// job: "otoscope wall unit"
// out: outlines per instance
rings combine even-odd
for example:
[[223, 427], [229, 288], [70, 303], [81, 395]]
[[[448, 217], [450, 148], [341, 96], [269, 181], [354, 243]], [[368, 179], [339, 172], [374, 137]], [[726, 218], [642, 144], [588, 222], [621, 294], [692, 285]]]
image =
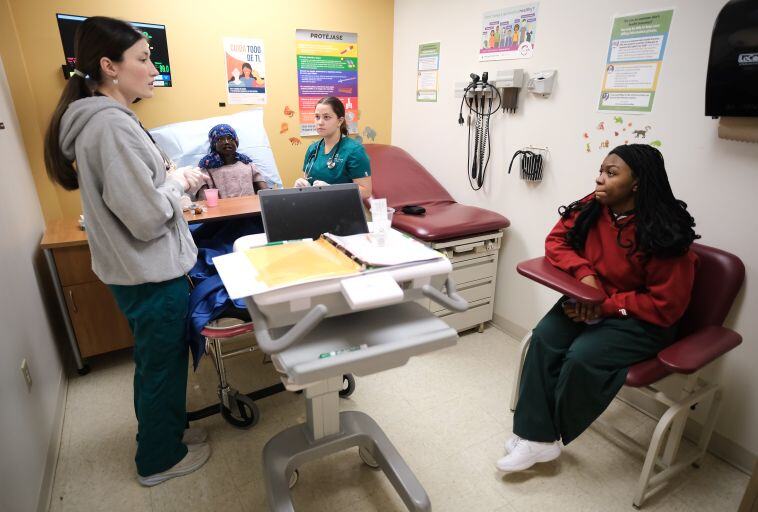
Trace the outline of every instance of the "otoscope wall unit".
[[[517, 108], [518, 94], [519, 90], [523, 87], [525, 75], [523, 68], [498, 70], [494, 81], [484, 80], [488, 73], [484, 72], [478, 82], [472, 86], [472, 82], [455, 82], [455, 98], [463, 98], [465, 90], [466, 98], [473, 99], [475, 95], [482, 95], [486, 98], [494, 97], [496, 89], [499, 94], [501, 99], [501, 106], [504, 112], [515, 113]], [[473, 82], [473, 77], [478, 76], [472, 73], [471, 76]], [[480, 96], [475, 99], [480, 99]]]
[[[468, 125], [467, 163], [466, 172], [470, 186], [474, 191], [483, 188], [487, 169], [491, 154], [490, 129], [490, 117], [499, 110], [502, 105], [502, 96], [499, 89], [494, 84], [489, 82], [488, 72], [484, 71], [481, 77], [474, 73], [469, 74], [471, 81], [461, 89], [458, 122], [461, 127], [464, 123]], [[463, 113], [465, 103], [467, 114], [465, 119]]]

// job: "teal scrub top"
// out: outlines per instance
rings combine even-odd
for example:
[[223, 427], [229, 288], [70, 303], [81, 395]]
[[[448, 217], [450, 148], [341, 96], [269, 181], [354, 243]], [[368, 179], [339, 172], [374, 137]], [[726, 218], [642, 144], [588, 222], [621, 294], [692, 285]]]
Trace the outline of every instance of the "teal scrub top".
[[[306, 151], [303, 170], [308, 180], [312, 185], [317, 179], [330, 184], [352, 183], [354, 179], [369, 177], [371, 173], [369, 158], [361, 143], [349, 137], [343, 137], [340, 143], [335, 145], [329, 153], [325, 154], [322, 139], [311, 144]], [[327, 164], [333, 155], [334, 166], [331, 170]], [[318, 149], [318, 154], [313, 155]]]

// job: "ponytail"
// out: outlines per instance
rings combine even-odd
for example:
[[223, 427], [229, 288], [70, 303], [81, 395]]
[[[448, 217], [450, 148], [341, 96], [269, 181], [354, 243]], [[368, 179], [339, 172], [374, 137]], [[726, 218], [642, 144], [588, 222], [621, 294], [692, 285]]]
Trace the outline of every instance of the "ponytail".
[[77, 173], [72, 161], [68, 160], [64, 155], [60, 145], [60, 126], [62, 117], [69, 105], [76, 100], [92, 96], [92, 92], [85, 78], [77, 74], [73, 74], [66, 85], [53, 114], [45, 135], [44, 148], [44, 159], [47, 173], [51, 180], [67, 190], [75, 190], [79, 188]]

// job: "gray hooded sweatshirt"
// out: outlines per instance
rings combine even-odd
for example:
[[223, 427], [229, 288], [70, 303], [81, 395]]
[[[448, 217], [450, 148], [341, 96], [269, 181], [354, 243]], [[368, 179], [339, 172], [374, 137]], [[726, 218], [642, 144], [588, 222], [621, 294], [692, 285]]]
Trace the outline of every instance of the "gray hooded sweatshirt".
[[192, 239], [179, 202], [184, 187], [176, 180], [168, 177], [162, 155], [143, 129], [134, 113], [110, 97], [95, 96], [72, 102], [62, 117], [59, 142], [66, 158], [76, 161], [80, 191], [94, 273], [106, 284], [129, 285], [166, 281], [185, 274], [196, 262], [197, 249]]

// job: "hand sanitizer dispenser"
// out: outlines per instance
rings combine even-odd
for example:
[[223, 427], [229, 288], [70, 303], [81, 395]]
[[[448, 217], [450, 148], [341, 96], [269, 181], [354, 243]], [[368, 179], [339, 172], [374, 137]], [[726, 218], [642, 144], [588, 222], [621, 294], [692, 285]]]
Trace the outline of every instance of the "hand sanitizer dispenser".
[[527, 90], [532, 93], [540, 95], [547, 98], [552, 92], [557, 72], [557, 70], [546, 70], [535, 73], [531, 75], [527, 83]]

